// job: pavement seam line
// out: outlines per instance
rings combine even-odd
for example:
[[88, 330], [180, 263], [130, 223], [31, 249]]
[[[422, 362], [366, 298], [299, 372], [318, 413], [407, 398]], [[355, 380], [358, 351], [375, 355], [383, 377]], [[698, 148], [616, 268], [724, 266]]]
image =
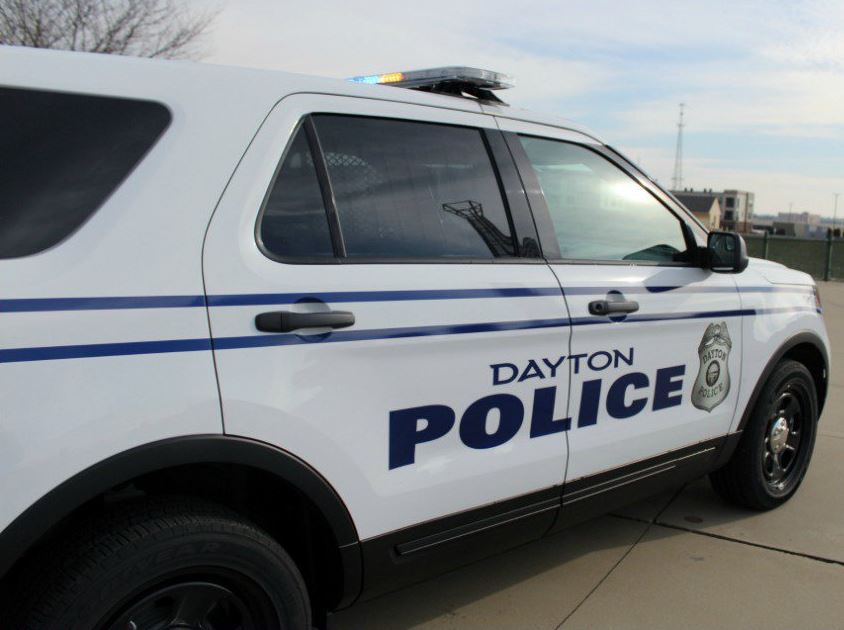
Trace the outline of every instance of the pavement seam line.
[[653, 518], [650, 523], [654, 524], [658, 523], [658, 520], [663, 514], [675, 501], [685, 490], [688, 486], [688, 484], [684, 484], [676, 490], [669, 500], [657, 514]]
[[[651, 528], [652, 524], [649, 522], [642, 532], [619, 559], [588, 593], [583, 598], [564, 618], [553, 630], [560, 630], [564, 625], [577, 611], [607, 579], [626, 558], [631, 552], [641, 541]], [[630, 519], [634, 521], [639, 519]]]
[[651, 524], [666, 528], [718, 539], [743, 545], [790, 555], [824, 563], [844, 566], [844, 561], [841, 561], [789, 550], [753, 542], [742, 540], [719, 534], [697, 530], [663, 522], [656, 521], [652, 522], [633, 517], [616, 514], [610, 514], [614, 517], [619, 519]]
[[[657, 524], [657, 519], [666, 511], [680, 495], [686, 487], [686, 484], [678, 488], [675, 492], [659, 512], [649, 521], [633, 518], [629, 518], [629, 520], [645, 523], [647, 525], [641, 534], [631, 545], [619, 559], [601, 579], [560, 623], [554, 630], [560, 630], [564, 625], [604, 582], [618, 567], [641, 541], [650, 530], [652, 525]], [[616, 516], [613, 513], [609, 516]]]

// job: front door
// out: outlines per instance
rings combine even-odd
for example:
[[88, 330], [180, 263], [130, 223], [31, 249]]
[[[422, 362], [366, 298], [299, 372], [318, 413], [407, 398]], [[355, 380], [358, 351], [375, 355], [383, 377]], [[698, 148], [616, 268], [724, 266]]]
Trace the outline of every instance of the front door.
[[532, 200], [546, 253], [559, 248], [551, 265], [564, 290], [574, 329], [568, 363], [571, 376], [569, 458], [563, 511], [576, 513], [582, 500], [593, 499], [605, 509], [615, 503], [607, 498], [614, 493], [619, 501], [633, 499], [635, 486], [651, 490], [666, 480], [705, 470], [730, 426], [735, 413], [741, 364], [742, 310], [734, 276], [714, 273], [695, 264], [692, 250], [706, 239], [701, 227], [615, 153], [542, 127], [501, 121], [526, 178], [532, 178], [542, 194]]
[[519, 376], [534, 362], [567, 350], [570, 329], [564, 300], [555, 275], [539, 257], [530, 216], [514, 216], [514, 203], [527, 212], [521, 188], [507, 203], [518, 176], [497, 171], [493, 157], [496, 144], [509, 156], [492, 117], [476, 113], [433, 109], [369, 99], [300, 95], [284, 98], [268, 117], [238, 168], [211, 223], [203, 258], [226, 433], [274, 443], [310, 464], [340, 493], [363, 540], [511, 498], [544, 493], [548, 512], [538, 525], [537, 534], [553, 520], [566, 463], [566, 436], [562, 421], [568, 394], [566, 377], [540, 388]]

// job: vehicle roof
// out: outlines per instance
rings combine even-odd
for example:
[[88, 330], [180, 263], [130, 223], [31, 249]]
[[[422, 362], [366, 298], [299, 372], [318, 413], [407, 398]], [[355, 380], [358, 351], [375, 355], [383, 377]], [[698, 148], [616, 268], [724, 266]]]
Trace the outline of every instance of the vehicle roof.
[[48, 50], [0, 45], [0, 84], [50, 90], [161, 100], [167, 102], [201, 103], [205, 107], [230, 104], [234, 95], [241, 107], [247, 101], [265, 113], [283, 96], [294, 93], [318, 93], [370, 98], [471, 112], [479, 112], [572, 130], [597, 141], [594, 135], [582, 127], [564, 119], [508, 107], [484, 105], [475, 100], [380, 85], [369, 85], [334, 79], [278, 71], [184, 61], [148, 59], [101, 54]]

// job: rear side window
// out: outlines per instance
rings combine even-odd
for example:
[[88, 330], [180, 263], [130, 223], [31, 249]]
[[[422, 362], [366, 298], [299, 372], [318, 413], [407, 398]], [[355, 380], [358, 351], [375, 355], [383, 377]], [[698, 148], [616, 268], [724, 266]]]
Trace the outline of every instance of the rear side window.
[[[480, 129], [398, 120], [332, 115], [312, 116], [319, 151], [308, 149], [306, 135], [300, 131], [288, 151], [265, 207], [259, 231], [265, 248], [278, 257], [321, 257], [331, 243], [328, 223], [336, 216], [339, 226], [337, 256], [352, 259], [413, 259], [417, 260], [490, 259], [515, 255], [513, 232], [496, 173]], [[327, 181], [327, 214], [316, 175], [321, 169]], [[315, 171], [311, 157], [323, 161]], [[286, 199], [284, 208], [275, 200]]]
[[170, 113], [163, 105], [153, 102], [10, 88], [0, 88], [0, 186], [0, 258], [13, 258], [38, 253], [62, 241], [96, 211], [132, 170], [152, 146], [171, 121]]

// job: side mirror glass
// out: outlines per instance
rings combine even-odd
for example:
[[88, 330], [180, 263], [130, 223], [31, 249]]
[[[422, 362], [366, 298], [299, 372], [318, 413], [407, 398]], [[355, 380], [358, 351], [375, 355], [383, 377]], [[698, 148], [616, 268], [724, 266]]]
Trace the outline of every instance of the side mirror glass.
[[748, 265], [748, 259], [745, 241], [739, 234], [732, 232], [720, 232], [714, 231], [709, 233], [707, 246], [708, 256], [708, 267], [713, 271], [721, 273], [741, 273]]

